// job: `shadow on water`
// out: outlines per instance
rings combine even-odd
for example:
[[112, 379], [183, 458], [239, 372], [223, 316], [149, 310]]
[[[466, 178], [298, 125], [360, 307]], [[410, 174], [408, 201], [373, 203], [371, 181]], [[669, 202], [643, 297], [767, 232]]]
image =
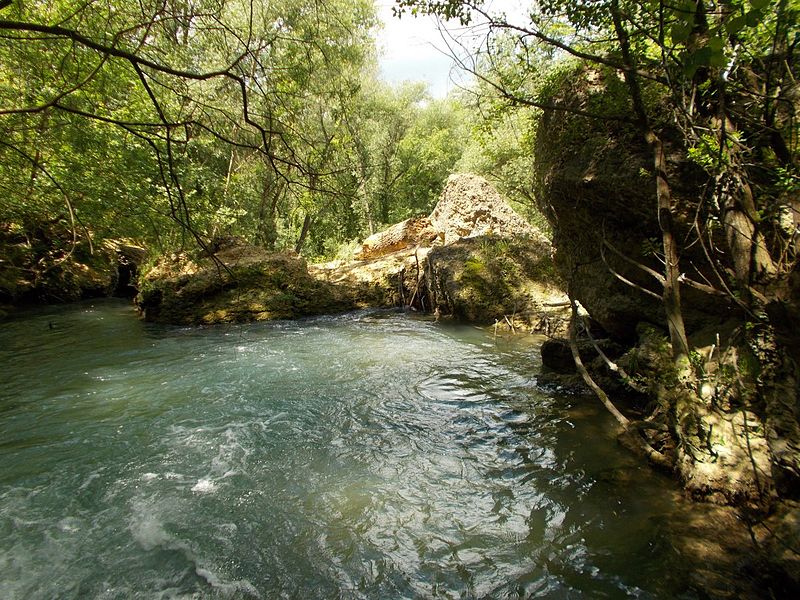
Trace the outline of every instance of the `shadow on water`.
[[673, 482], [645, 468], [616, 445], [611, 420], [586, 397], [553, 393], [537, 386], [538, 351], [527, 338], [495, 338], [476, 328], [446, 326], [394, 312], [371, 311], [300, 321], [196, 329], [144, 325], [124, 303], [108, 302], [36, 311], [0, 326], [0, 354], [3, 386], [0, 398], [0, 592], [2, 598], [98, 597], [479, 598], [696, 598], [692, 555], [673, 533], [701, 513], [680, 502]]

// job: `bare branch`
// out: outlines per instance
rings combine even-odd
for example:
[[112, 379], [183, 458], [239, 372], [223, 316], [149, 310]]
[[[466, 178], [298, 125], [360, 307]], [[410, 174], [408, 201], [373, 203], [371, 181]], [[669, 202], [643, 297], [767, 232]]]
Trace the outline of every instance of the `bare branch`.
[[601, 252], [603, 247], [610, 249], [614, 254], [626, 262], [641, 270], [651, 276], [663, 286], [665, 282], [664, 276], [661, 274], [640, 262], [634, 260], [620, 251], [612, 244], [608, 241], [604, 235], [602, 242]]
[[655, 465], [667, 469], [672, 469], [672, 464], [668, 457], [654, 449], [646, 440], [636, 433], [637, 427], [632, 428], [630, 420], [619, 411], [602, 388], [598, 386], [584, 365], [577, 346], [577, 332], [578, 306], [576, 301], [570, 296], [572, 308], [572, 315], [569, 328], [569, 344], [576, 368], [586, 384], [605, 407], [614, 417], [622, 428], [636, 451], [642, 454]]
[[601, 64], [627, 74], [631, 74], [666, 85], [666, 80], [649, 72], [636, 68], [624, 63], [620, 63], [605, 56], [585, 52], [562, 42], [557, 39], [547, 35], [538, 29], [531, 29], [511, 24], [506, 21], [498, 20], [474, 3], [466, 3], [470, 8], [485, 18], [495, 27], [519, 32], [527, 36], [531, 36], [551, 46], [564, 51], [571, 55], [596, 64]]
[[588, 118], [609, 121], [628, 123], [633, 123], [633, 120], [626, 116], [595, 113], [552, 102], [544, 102], [521, 96], [512, 92], [501, 82], [494, 81], [479, 70], [476, 65], [468, 65], [465, 61], [453, 47], [452, 43], [458, 43], [463, 49], [463, 45], [448, 32], [449, 40], [443, 33], [442, 38], [448, 50], [448, 56], [453, 59], [459, 68], [487, 84], [513, 105], [519, 105], [571, 114]]

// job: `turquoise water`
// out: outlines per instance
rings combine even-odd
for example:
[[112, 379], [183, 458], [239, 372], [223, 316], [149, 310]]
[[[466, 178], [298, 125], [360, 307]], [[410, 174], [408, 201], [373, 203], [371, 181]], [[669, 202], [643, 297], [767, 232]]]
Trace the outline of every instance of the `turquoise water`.
[[368, 312], [302, 321], [205, 328], [174, 328], [142, 324], [125, 302], [107, 301], [38, 310], [0, 325], [0, 598], [625, 598], [694, 597], [683, 588], [687, 572], [667, 533], [677, 500], [673, 483], [644, 467], [615, 444], [610, 421], [590, 398], [559, 393], [538, 385], [539, 353], [529, 337], [495, 338], [476, 328], [447, 326], [393, 312]]

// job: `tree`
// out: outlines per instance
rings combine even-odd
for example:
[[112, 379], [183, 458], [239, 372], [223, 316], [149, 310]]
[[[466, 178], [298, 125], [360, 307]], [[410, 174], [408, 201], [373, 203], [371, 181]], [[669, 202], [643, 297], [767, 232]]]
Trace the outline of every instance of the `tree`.
[[[428, 12], [468, 24], [478, 18], [489, 33], [479, 48], [485, 62], [461, 60], [481, 82], [512, 104], [531, 106], [544, 111], [565, 111], [579, 118], [620, 122], [636, 128], [652, 154], [652, 182], [660, 233], [662, 271], [641, 265], [661, 289], [660, 297], [669, 334], [674, 370], [681, 392], [671, 396], [672, 429], [691, 463], [692, 427], [703, 430], [701, 407], [708, 403], [697, 391], [697, 379], [690, 362], [692, 351], [683, 320], [682, 292], [687, 286], [731, 301], [752, 330], [793, 345], [790, 323], [798, 323], [798, 303], [790, 289], [798, 255], [798, 205], [790, 196], [798, 190], [796, 98], [792, 94], [797, 76], [796, 45], [797, 5], [786, 0], [681, 1], [669, 3], [658, 0], [546, 0], [535, 5], [524, 24], [493, 13], [482, 2], [398, 0], [398, 11]], [[618, 106], [582, 106], [530, 88], [525, 80], [548, 54], [557, 60], [572, 59], [618, 75], [625, 83], [627, 111], [621, 112]], [[667, 143], [672, 151], [683, 151], [706, 171], [706, 181], [694, 199], [675, 199], [666, 158]], [[783, 419], [775, 437], [783, 436], [795, 450], [788, 452], [772, 447], [781, 468], [797, 481], [800, 471], [797, 454], [800, 437], [796, 417]], [[701, 247], [707, 258], [702, 272], [682, 260], [687, 239], [677, 237], [676, 222], [692, 214], [690, 242]], [[781, 353], [761, 362], [762, 369], [780, 372], [790, 380], [781, 390], [796, 396], [792, 382], [797, 369], [786, 346]], [[760, 384], [765, 422], [790, 413], [775, 402], [774, 386]]]
[[[3, 133], [4, 182], [12, 195], [2, 220], [20, 221], [27, 215], [60, 215], [54, 198], [66, 206], [72, 219], [89, 216], [93, 226], [103, 222], [120, 225], [112, 215], [122, 208], [138, 221], [147, 215], [162, 228], [166, 216], [204, 247], [216, 231], [253, 210], [233, 188], [251, 178], [237, 178], [241, 165], [259, 156], [256, 180], [271, 172], [272, 187], [259, 196], [282, 198], [285, 190], [306, 189], [314, 164], [301, 133], [307, 103], [340, 84], [345, 71], [351, 80], [373, 48], [368, 32], [374, 21], [374, 8], [369, 1], [320, 3], [309, 0], [257, 3], [246, 0], [147, 0], [138, 3], [114, 2], [76, 6], [71, 2], [13, 3], [0, 13], [0, 127]], [[64, 172], [83, 172], [89, 169], [94, 177], [82, 181], [82, 190]], [[97, 144], [87, 145], [89, 132], [96, 132]], [[238, 199], [235, 207], [225, 204], [231, 197]]]
[[460, 107], [454, 100], [432, 100], [422, 83], [404, 83], [395, 88], [374, 79], [365, 81], [344, 118], [347, 130], [345, 159], [351, 166], [352, 204], [357, 218], [363, 223], [359, 235], [371, 235], [382, 227], [431, 210], [452, 168], [462, 153], [466, 141]]
[[[534, 146], [541, 109], [524, 103], [513, 102], [490, 80], [476, 79], [474, 86], [461, 90], [460, 99], [469, 112], [472, 125], [468, 144], [457, 166], [458, 170], [478, 173], [492, 182], [513, 204], [514, 208], [545, 233], [550, 229], [548, 222], [537, 206], [533, 192], [534, 185], [531, 165], [534, 160]], [[494, 41], [492, 54], [480, 54], [469, 64], [462, 60], [463, 65], [478, 73], [504, 73], [503, 80], [507, 82], [512, 78], [520, 79], [513, 86], [514, 90], [526, 89], [526, 95], [533, 96], [543, 85], [552, 69], [553, 54], [538, 56], [528, 53], [524, 65], [520, 65], [520, 58], [514, 50], [515, 39], [506, 32]]]

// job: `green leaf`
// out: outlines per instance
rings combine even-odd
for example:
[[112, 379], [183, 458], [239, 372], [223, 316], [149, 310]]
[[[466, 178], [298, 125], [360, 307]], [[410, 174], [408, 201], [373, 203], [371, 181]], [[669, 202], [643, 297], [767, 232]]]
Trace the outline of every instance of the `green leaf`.
[[702, 47], [695, 52], [692, 57], [692, 61], [698, 66], [710, 66], [712, 58], [714, 53], [712, 49], [708, 47]]
[[747, 24], [746, 18], [744, 15], [740, 15], [729, 20], [725, 23], [725, 28], [728, 33], [732, 35], [737, 33], [743, 29]]
[[723, 67], [727, 65], [728, 61], [727, 57], [722, 49], [718, 50], [713, 50], [711, 55], [709, 61], [710, 66], [717, 67]]
[[698, 66], [691, 58], [683, 63], [683, 71], [686, 77], [690, 79], [694, 77], [695, 73], [697, 72]]
[[751, 0], [750, 4], [751, 4], [753, 8], [758, 10], [766, 8], [769, 4], [771, 0]]
[[748, 27], [755, 27], [759, 25], [763, 19], [763, 11], [755, 9], [747, 12], [745, 16], [746, 23]]
[[680, 21], [673, 24], [670, 33], [673, 42], [677, 44], [684, 43], [689, 39], [692, 29], [690, 24]]
[[716, 53], [722, 50], [724, 46], [725, 42], [721, 37], [710, 37], [706, 43], [706, 46]]

